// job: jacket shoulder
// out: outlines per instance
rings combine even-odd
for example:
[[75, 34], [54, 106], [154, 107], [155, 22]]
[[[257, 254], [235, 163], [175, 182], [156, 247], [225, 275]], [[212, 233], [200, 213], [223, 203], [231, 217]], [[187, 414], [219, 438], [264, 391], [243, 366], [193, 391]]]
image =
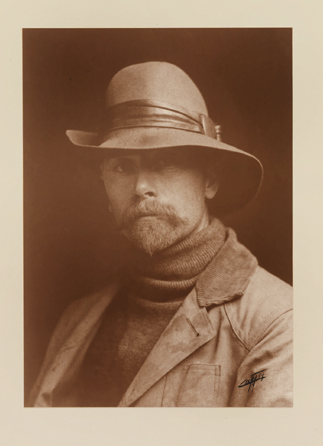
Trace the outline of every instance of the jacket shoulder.
[[292, 310], [293, 302], [293, 291], [291, 286], [262, 268], [258, 266], [253, 274], [245, 291], [241, 298], [233, 300], [225, 305], [225, 309], [233, 330], [242, 343], [250, 350], [254, 347], [261, 338], [263, 334], [273, 322], [279, 318], [284, 314]]

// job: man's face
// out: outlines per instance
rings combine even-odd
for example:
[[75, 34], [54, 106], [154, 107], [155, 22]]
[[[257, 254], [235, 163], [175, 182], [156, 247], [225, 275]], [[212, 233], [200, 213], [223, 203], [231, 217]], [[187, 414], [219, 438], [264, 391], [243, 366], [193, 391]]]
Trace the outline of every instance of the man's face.
[[105, 159], [101, 167], [102, 175], [109, 202], [109, 208], [113, 215], [118, 227], [127, 238], [135, 245], [151, 255], [168, 247], [192, 233], [200, 230], [208, 225], [208, 214], [205, 199], [214, 197], [217, 189], [217, 182], [214, 176], [207, 174], [207, 169], [203, 166], [197, 149], [188, 147], [147, 150], [121, 150], [113, 153], [110, 157]]

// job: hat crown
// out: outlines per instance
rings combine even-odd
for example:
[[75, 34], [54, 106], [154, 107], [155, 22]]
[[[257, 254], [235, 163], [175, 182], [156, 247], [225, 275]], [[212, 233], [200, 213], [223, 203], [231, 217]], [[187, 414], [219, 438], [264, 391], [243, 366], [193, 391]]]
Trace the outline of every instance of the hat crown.
[[152, 100], [164, 102], [183, 107], [189, 110], [203, 114], [208, 115], [206, 104], [199, 90], [195, 84], [185, 72], [176, 66], [172, 64], [164, 62], [149, 62], [129, 66], [119, 71], [112, 79], [107, 89], [105, 99], [105, 106], [110, 107], [127, 101], [140, 100]]

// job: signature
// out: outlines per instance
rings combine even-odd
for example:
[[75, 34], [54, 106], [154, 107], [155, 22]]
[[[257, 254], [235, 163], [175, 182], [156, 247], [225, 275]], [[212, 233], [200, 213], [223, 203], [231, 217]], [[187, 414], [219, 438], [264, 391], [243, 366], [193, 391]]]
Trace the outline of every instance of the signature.
[[268, 369], [264, 369], [264, 370], [259, 371], [251, 375], [251, 377], [249, 380], [247, 379], [242, 382], [238, 387], [243, 387], [249, 384], [248, 393], [252, 385], [252, 391], [254, 387], [256, 382], [260, 380], [263, 381], [264, 378], [266, 378], [266, 376], [264, 376], [263, 372], [264, 372]]

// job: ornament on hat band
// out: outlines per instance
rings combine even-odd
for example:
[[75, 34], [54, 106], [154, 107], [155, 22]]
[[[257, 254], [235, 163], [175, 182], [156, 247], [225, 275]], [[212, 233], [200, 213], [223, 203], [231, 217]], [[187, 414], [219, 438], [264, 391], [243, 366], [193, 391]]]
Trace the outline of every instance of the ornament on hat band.
[[220, 141], [222, 140], [222, 132], [221, 125], [217, 124], [216, 126], [215, 124], [215, 128], [216, 138], [219, 142]]
[[182, 107], [175, 106], [164, 102], [149, 100], [134, 100], [121, 103], [106, 109], [104, 120], [102, 124], [102, 134], [105, 138], [111, 131], [128, 128], [147, 127], [157, 127], [178, 129], [202, 134], [220, 140], [220, 135], [221, 131], [219, 125], [215, 126], [214, 122], [208, 116], [190, 111]]

